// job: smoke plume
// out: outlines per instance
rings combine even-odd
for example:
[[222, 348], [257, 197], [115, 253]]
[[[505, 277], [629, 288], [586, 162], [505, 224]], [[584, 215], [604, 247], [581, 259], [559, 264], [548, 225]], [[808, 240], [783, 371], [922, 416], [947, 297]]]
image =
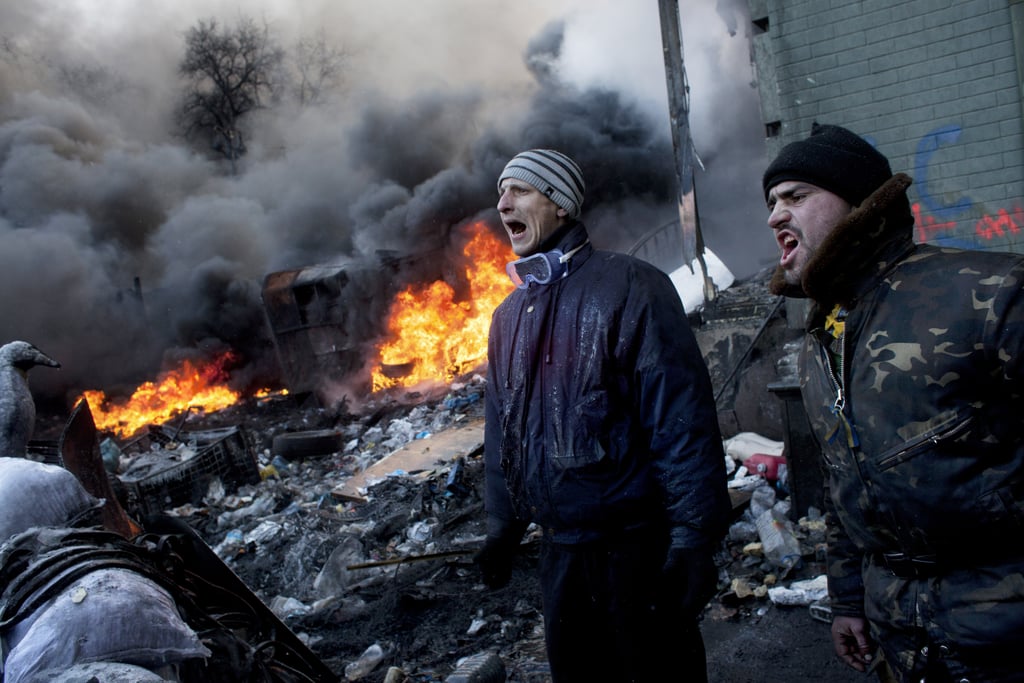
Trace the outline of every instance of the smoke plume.
[[[6, 4], [0, 11], [0, 340], [26, 339], [63, 363], [61, 371], [36, 371], [30, 380], [36, 393], [61, 399], [90, 388], [116, 393], [153, 378], [166, 362], [229, 347], [242, 354], [235, 381], [250, 388], [274, 383], [277, 372], [260, 296], [266, 273], [316, 264], [375, 258], [379, 253], [410, 254], [448, 246], [453, 232], [470, 220], [484, 220], [497, 229], [495, 179], [508, 158], [528, 147], [556, 147], [575, 157], [588, 184], [583, 216], [598, 247], [627, 250], [649, 231], [679, 218], [657, 7], [623, 8], [613, 1], [520, 2], [514, 7], [476, 0], [369, 9], [354, 1], [289, 3], [266, 1], [152, 3], [41, 1]], [[741, 277], [765, 265], [771, 246], [762, 216], [757, 178], [764, 165], [762, 137], [743, 27], [749, 25], [743, 0], [719, 0], [717, 11], [696, 0], [680, 2], [692, 102], [691, 134], [705, 169], [695, 177], [704, 241]], [[319, 106], [301, 108], [286, 101], [247, 120], [247, 151], [233, 176], [222, 160], [178, 137], [173, 121], [184, 32], [201, 18], [231, 25], [242, 14], [263, 22], [284, 48], [321, 29], [346, 53], [344, 86]]]

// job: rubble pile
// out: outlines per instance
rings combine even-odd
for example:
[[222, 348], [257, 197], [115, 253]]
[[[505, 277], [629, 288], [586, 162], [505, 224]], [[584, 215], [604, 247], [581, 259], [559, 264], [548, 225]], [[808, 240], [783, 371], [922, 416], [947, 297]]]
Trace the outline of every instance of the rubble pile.
[[[377, 397], [357, 413], [332, 413], [285, 395], [253, 400], [210, 415], [193, 415], [178, 435], [184, 442], [194, 430], [222, 429], [231, 424], [246, 433], [259, 469], [259, 481], [227, 487], [215, 477], [199, 500], [165, 510], [194, 528], [220, 557], [342, 680], [388, 681], [445, 681], [467, 657], [498, 655], [510, 682], [547, 682], [540, 597], [535, 575], [540, 535], [527, 534], [507, 588], [486, 590], [471, 559], [484, 540], [482, 437], [483, 379], [476, 375], [433, 394]], [[717, 555], [721, 588], [703, 618], [732, 621], [756, 618], [774, 605], [797, 606], [827, 620], [823, 573], [824, 524], [817, 510], [795, 522], [791, 519], [782, 444], [743, 433], [726, 442], [736, 518]], [[459, 428], [477, 425], [481, 440], [441, 458], [441, 439]], [[416, 470], [381, 468], [390, 455], [416, 444], [425, 444]], [[133, 459], [152, 456], [132, 452], [137, 444], [121, 444], [119, 469], [130, 469]], [[161, 449], [189, 448], [159, 439]], [[365, 478], [374, 469], [386, 475]], [[365, 486], [351, 487], [362, 476]]]

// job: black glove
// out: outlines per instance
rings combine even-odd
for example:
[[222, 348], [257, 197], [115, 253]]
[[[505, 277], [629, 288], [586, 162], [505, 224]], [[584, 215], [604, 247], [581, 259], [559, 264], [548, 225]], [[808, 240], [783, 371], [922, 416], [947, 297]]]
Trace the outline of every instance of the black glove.
[[503, 588], [510, 581], [513, 559], [518, 549], [525, 527], [520, 522], [500, 520], [496, 518], [488, 518], [488, 533], [483, 547], [476, 554], [472, 560], [480, 567], [483, 582], [491, 589]]
[[666, 595], [670, 597], [685, 617], [696, 618], [717, 591], [718, 571], [714, 562], [713, 553], [710, 547], [684, 548], [671, 547], [668, 552], [663, 571]]

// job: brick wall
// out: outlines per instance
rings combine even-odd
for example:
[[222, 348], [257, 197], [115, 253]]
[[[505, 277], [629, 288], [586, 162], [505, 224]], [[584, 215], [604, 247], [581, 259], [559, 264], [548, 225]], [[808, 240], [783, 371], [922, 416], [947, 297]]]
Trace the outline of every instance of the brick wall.
[[906, 172], [916, 180], [909, 193], [916, 213], [918, 240], [947, 245], [1024, 252], [1024, 129], [1022, 125], [1021, 56], [1024, 52], [1024, 0], [748, 0], [754, 25], [752, 50], [770, 159], [789, 141], [806, 137], [814, 120], [842, 125], [866, 137], [889, 158], [894, 170]]

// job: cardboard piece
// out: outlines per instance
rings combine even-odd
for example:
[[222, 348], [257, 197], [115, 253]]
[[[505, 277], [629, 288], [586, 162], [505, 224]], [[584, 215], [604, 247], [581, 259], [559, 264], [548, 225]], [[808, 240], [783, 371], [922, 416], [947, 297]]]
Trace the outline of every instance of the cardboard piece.
[[484, 419], [476, 418], [449, 428], [423, 439], [414, 440], [383, 458], [361, 472], [354, 475], [331, 491], [331, 495], [337, 499], [355, 502], [366, 502], [365, 488], [382, 480], [391, 474], [399, 471], [411, 476], [430, 474], [438, 465], [444, 465], [464, 456], [470, 456], [482, 452], [484, 436]]

